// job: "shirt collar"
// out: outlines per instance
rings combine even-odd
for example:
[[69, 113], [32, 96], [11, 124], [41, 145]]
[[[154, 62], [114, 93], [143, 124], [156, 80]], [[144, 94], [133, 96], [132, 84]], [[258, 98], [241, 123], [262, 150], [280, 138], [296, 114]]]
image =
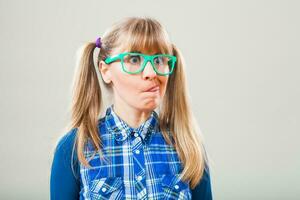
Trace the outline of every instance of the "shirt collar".
[[153, 110], [147, 120], [140, 125], [139, 127], [135, 128], [134, 128], [130, 126], [115, 113], [114, 109], [113, 104], [107, 108], [105, 118], [105, 122], [108, 129], [111, 134], [113, 134], [113, 137], [116, 141], [121, 142], [125, 141], [129, 136], [135, 134], [133, 133], [138, 133], [141, 137], [143, 141], [143, 142], [147, 143], [151, 140], [151, 135], [157, 131], [158, 131], [159, 127], [158, 126], [158, 114]]

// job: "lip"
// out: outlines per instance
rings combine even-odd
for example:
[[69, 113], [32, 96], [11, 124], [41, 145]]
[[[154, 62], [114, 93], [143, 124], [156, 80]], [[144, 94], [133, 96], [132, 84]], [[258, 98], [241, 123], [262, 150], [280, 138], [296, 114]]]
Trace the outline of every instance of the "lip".
[[159, 90], [159, 86], [153, 86], [151, 87], [144, 91], [147, 92], [154, 92]]

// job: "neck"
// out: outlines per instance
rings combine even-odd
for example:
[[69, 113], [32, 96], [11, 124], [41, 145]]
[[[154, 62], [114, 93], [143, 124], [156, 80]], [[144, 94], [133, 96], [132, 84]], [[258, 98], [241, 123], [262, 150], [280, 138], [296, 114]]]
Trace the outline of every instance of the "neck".
[[114, 103], [112, 109], [113, 107], [113, 110], [118, 116], [120, 118], [127, 123], [130, 127], [135, 128], [137, 128], [149, 118], [151, 114], [151, 111], [140, 110], [131, 106], [127, 104], [118, 103]]

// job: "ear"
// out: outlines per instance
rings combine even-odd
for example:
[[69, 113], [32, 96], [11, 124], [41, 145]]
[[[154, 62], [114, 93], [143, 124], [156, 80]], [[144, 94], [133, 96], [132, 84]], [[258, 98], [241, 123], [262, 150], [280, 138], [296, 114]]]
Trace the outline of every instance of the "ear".
[[109, 67], [102, 59], [99, 63], [99, 70], [103, 79], [105, 83], [109, 84], [111, 81], [111, 73], [108, 67]]

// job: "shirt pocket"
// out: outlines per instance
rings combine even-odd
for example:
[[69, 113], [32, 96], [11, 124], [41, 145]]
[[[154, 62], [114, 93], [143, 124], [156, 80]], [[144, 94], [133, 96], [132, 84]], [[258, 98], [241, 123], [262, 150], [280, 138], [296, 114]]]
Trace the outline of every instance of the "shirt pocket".
[[163, 193], [163, 199], [186, 200], [191, 199], [191, 193], [188, 182], [184, 182], [180, 177], [181, 174], [162, 174], [161, 177], [161, 182]]
[[92, 180], [89, 185], [90, 195], [91, 193], [91, 199], [111, 199], [115, 200], [124, 199], [124, 191], [123, 177], [103, 177], [105, 178], [100, 178]]

